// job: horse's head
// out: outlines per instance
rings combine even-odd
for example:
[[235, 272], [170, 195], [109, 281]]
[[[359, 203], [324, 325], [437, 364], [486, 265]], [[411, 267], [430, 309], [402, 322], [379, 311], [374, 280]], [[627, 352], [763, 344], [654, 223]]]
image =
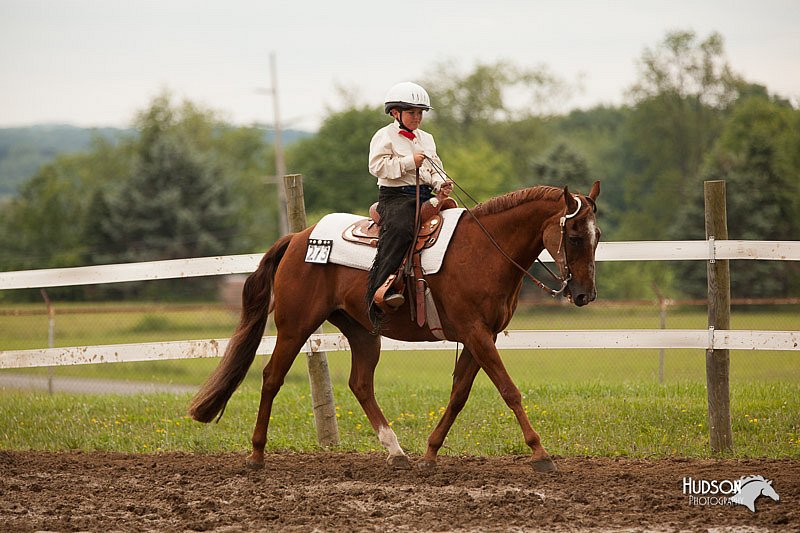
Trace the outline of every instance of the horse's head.
[[563, 279], [568, 281], [564, 293], [568, 299], [578, 306], [584, 306], [596, 299], [595, 272], [595, 252], [600, 238], [601, 232], [596, 223], [596, 199], [600, 193], [600, 181], [595, 181], [588, 195], [574, 195], [569, 192], [568, 187], [563, 188], [564, 212], [554, 217], [544, 230], [544, 245], [557, 264]]

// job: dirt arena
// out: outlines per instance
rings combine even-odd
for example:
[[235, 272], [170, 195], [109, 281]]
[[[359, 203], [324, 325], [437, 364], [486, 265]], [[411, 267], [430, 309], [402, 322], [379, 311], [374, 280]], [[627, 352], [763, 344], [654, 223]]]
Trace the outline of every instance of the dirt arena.
[[[244, 455], [75, 453], [19, 452], [0, 451], [0, 531], [217, 531], [497, 531], [800, 531], [800, 460], [643, 460], [604, 458], [557, 458], [558, 473], [537, 475], [523, 457], [443, 457], [435, 470], [391, 471], [380, 454], [345, 453], [269, 453], [264, 471], [251, 471], [244, 466]], [[682, 491], [682, 478], [714, 480], [733, 479], [757, 473], [772, 481], [781, 501], [762, 496], [757, 499], [755, 514], [743, 506], [691, 505]]]

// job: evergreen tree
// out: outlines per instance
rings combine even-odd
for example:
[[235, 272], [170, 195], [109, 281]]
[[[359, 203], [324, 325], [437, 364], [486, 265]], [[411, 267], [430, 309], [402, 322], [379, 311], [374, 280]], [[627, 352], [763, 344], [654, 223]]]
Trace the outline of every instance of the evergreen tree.
[[219, 167], [213, 159], [202, 154], [192, 145], [192, 141], [179, 132], [152, 128], [158, 133], [142, 136], [142, 143], [131, 175], [126, 181], [109, 188], [93, 203], [96, 226], [92, 241], [99, 247], [94, 254], [95, 262], [130, 262], [216, 255], [225, 252], [225, 242], [235, 231], [233, 203], [229, 199], [225, 179]]

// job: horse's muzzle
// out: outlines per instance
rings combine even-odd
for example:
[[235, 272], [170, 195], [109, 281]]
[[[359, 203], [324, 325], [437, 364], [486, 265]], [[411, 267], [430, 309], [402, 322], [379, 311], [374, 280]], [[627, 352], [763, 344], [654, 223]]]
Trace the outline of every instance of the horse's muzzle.
[[592, 289], [588, 290], [584, 287], [570, 285], [568, 289], [567, 297], [573, 304], [579, 307], [587, 305], [596, 299], [596, 291]]
[[584, 293], [580, 293], [575, 295], [573, 299], [574, 304], [579, 307], [584, 306], [588, 304], [596, 299], [596, 295], [593, 293], [591, 295]]

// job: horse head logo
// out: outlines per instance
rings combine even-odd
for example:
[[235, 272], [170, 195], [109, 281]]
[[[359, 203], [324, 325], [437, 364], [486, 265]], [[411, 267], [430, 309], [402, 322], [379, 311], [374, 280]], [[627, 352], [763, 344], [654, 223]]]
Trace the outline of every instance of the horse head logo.
[[734, 503], [746, 506], [752, 512], [756, 512], [755, 501], [761, 495], [767, 496], [778, 502], [780, 498], [772, 486], [772, 480], [767, 480], [762, 476], [753, 476], [743, 477], [739, 479], [740, 488], [737, 493], [730, 497], [730, 501]]

